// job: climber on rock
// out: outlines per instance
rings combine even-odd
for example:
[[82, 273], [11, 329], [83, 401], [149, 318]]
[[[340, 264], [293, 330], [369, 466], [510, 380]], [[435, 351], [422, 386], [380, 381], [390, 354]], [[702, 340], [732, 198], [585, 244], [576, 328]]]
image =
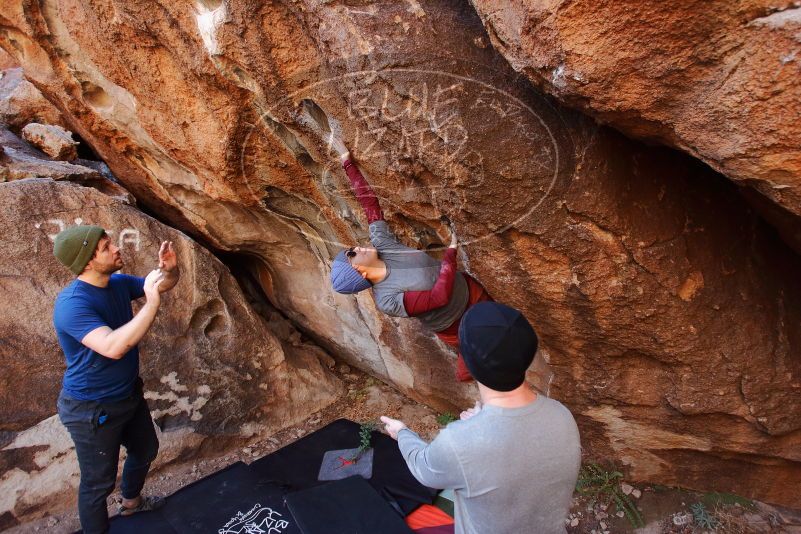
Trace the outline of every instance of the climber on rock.
[[[106, 500], [114, 488], [117, 476], [120, 447], [125, 446], [127, 454], [122, 473], [119, 513], [124, 516], [158, 507], [164, 500], [141, 494], [151, 463], [156, 457], [159, 444], [139, 373], [139, 343], [153, 323], [161, 302], [161, 294], [172, 289], [177, 284], [180, 274], [176, 255], [170, 241], [163, 242], [158, 253], [158, 269], [151, 271], [145, 278], [117, 273], [124, 266], [119, 248], [111, 241], [103, 228], [89, 225], [79, 225], [64, 230], [55, 237], [54, 256], [77, 276], [59, 293], [54, 306], [53, 320], [58, 340], [66, 358], [66, 369], [57, 405], [59, 418], [73, 440], [80, 470], [78, 505], [80, 521], [84, 534], [108, 533], [109, 525]], [[144, 297], [145, 301], [137, 313], [132, 312], [131, 302]]]
[[[389, 228], [374, 192], [353, 161], [349, 152], [342, 147], [340, 158], [355, 194], [367, 217], [372, 247], [351, 247], [340, 252], [334, 259], [330, 278], [334, 290], [343, 294], [352, 294], [371, 288], [377, 307], [385, 314], [396, 317], [416, 317], [448, 345], [459, 348], [458, 331], [461, 318], [468, 308], [478, 302], [493, 300], [481, 284], [468, 275], [456, 270], [457, 239], [453, 228], [451, 242], [441, 262], [424, 252], [402, 245]], [[473, 380], [459, 353], [457, 360], [457, 380], [466, 382]]]

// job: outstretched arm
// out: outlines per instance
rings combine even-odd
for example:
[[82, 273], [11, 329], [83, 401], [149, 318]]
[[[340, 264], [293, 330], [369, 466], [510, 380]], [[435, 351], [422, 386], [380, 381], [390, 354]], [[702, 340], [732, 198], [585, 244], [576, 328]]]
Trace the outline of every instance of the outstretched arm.
[[385, 220], [376, 195], [356, 165], [352, 160], [349, 152], [345, 152], [339, 156], [345, 170], [357, 199], [362, 207], [367, 217], [369, 224], [379, 220]]
[[441, 489], [449, 488], [454, 489], [464, 488], [466, 484], [463, 468], [460, 464], [453, 447], [448, 429], [443, 429], [433, 442], [427, 443], [401, 421], [382, 416], [381, 420], [388, 434], [398, 441], [398, 445], [402, 455], [412, 475], [421, 483], [429, 487]]
[[405, 291], [403, 297], [404, 308], [409, 316], [416, 316], [444, 306], [450, 301], [456, 274], [456, 236], [453, 232], [451, 245], [447, 250], [441, 265], [439, 276], [432, 289], [425, 291]]
[[83, 345], [108, 358], [119, 360], [142, 339], [153, 323], [160, 304], [161, 285], [164, 281], [164, 274], [159, 270], [153, 270], [144, 280], [144, 290], [146, 298], [146, 303], [130, 321], [113, 330], [108, 326], [100, 326], [87, 333], [80, 341]]

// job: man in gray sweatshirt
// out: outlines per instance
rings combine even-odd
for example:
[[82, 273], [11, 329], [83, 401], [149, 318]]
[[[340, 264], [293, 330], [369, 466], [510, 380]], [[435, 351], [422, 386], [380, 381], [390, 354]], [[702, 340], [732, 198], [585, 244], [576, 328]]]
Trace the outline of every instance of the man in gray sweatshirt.
[[411, 472], [422, 483], [430, 487], [455, 490], [455, 534], [487, 534], [564, 533], [566, 517], [580, 466], [580, 445], [578, 429], [571, 413], [559, 402], [533, 392], [525, 381], [525, 373], [536, 353], [538, 340], [533, 328], [519, 311], [496, 302], [481, 302], [470, 308], [463, 317], [459, 331], [459, 342], [466, 365], [478, 384], [482, 402], [461, 414], [461, 420], [451, 423], [429, 445], [399, 420], [382, 417], [387, 432], [396, 440]]

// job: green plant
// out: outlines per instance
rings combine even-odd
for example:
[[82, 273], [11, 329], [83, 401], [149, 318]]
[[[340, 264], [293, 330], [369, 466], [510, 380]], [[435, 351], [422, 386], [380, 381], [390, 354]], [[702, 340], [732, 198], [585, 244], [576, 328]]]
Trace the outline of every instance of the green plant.
[[450, 412], [446, 412], [441, 414], [436, 417], [437, 423], [441, 426], [445, 426], [458, 419]]
[[369, 422], [360, 424], [360, 433], [359, 431], [360, 441], [359, 450], [362, 452], [370, 448], [371, 446], [371, 433], [376, 429], [376, 424], [372, 422]]
[[712, 515], [711, 515], [702, 502], [698, 502], [690, 506], [695, 521], [700, 527], [711, 530], [715, 529], [718, 523], [717, 519]]
[[642, 514], [630, 497], [623, 492], [621, 485], [623, 474], [615, 470], [608, 470], [595, 463], [591, 463], [581, 466], [576, 486], [576, 490], [579, 494], [591, 497], [593, 506], [597, 501], [607, 505], [614, 503], [617, 511], [622, 511], [633, 527], [638, 528], [645, 526]]
[[356, 463], [364, 452], [371, 448], [371, 435], [377, 426], [374, 422], [361, 423], [359, 432], [360, 444], [353, 456], [350, 460]]
[[362, 388], [360, 389], [356, 389], [349, 391], [348, 396], [350, 399], [356, 402], [363, 402], [367, 395], [367, 388]]
[[370, 388], [377, 384], [377, 382], [373, 377], [368, 377], [363, 384], [362, 387], [354, 389], [348, 392], [349, 398], [356, 402], [360, 403], [364, 401], [370, 392]]
[[754, 503], [749, 499], [734, 494], [722, 492], [711, 492], [704, 495], [701, 501], [706, 505], [713, 508], [720, 505], [726, 505], [730, 506], [735, 505], [739, 505], [746, 509], [754, 509], [755, 507]]

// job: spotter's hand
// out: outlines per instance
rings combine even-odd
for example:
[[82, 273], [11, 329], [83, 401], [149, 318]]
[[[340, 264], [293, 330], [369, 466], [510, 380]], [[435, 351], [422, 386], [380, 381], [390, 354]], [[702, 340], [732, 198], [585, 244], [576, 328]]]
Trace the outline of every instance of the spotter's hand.
[[385, 430], [392, 438], [397, 440], [398, 434], [399, 431], [408, 427], [402, 421], [390, 418], [386, 416], [381, 416], [380, 420], [385, 426]]
[[161, 270], [157, 269], [150, 272], [146, 277], [144, 281], [144, 291], [146, 298], [147, 304], [154, 304], [157, 308], [160, 303], [160, 293], [159, 288], [164, 279], [164, 274]]
[[478, 414], [482, 410], [482, 405], [480, 401], [477, 401], [473, 407], [461, 412], [460, 416], [460, 420], [466, 420], [471, 418]]
[[177, 257], [173, 249], [173, 243], [170, 241], [163, 241], [158, 254], [158, 265], [159, 269], [165, 272], [172, 272], [177, 266]]

